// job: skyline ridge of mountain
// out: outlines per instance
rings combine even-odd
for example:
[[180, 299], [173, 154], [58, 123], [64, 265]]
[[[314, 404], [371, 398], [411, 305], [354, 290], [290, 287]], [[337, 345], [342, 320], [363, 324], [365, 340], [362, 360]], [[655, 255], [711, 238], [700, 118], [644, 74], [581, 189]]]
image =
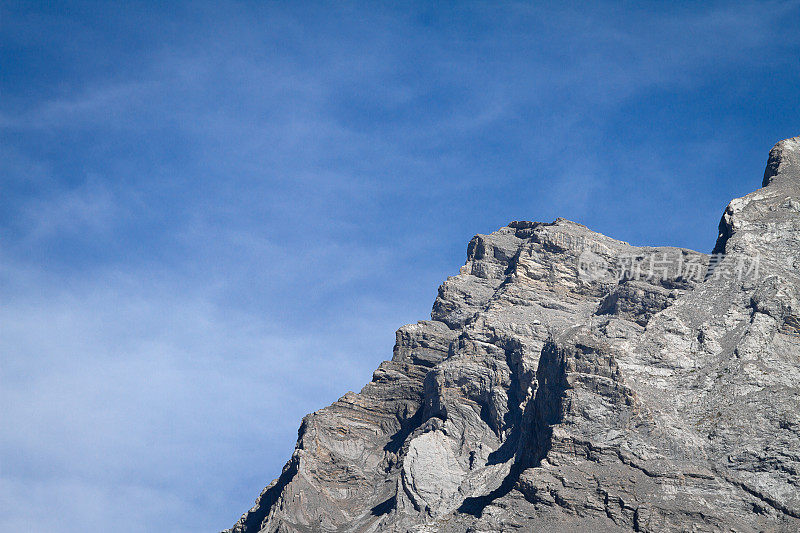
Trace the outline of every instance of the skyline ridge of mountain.
[[713, 255], [675, 247], [632, 246], [561, 218], [551, 223], [516, 221], [488, 235], [476, 235], [468, 244], [466, 265], [441, 285], [429, 319], [399, 328], [392, 359], [381, 364], [368, 385], [303, 418], [294, 454], [283, 470], [229, 532], [510, 531], [797, 531], [800, 523], [800, 136], [778, 142], [770, 152], [761, 188], [729, 203], [723, 214]]

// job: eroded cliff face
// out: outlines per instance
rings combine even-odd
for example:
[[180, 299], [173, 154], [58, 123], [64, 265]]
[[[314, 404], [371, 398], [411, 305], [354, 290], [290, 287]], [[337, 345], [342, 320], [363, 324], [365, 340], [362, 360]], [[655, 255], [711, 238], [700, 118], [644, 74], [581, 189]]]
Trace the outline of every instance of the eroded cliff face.
[[561, 218], [552, 223], [515, 222], [491, 234], [472, 238], [465, 267], [441, 286], [429, 320], [398, 329], [392, 360], [382, 363], [360, 394], [351, 393], [303, 419], [295, 452], [278, 479], [269, 485], [230, 532], [393, 531], [800, 531], [800, 137], [780, 142], [771, 152], [762, 189], [730, 203], [723, 216], [714, 257], [678, 248], [633, 247]]

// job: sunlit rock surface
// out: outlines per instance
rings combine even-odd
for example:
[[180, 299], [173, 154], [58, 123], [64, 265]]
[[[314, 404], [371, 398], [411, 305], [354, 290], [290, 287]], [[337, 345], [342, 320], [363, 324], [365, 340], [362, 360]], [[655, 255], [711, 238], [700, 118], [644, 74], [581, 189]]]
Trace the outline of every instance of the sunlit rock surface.
[[392, 360], [382, 363], [359, 394], [348, 392], [339, 401], [304, 418], [295, 451], [280, 477], [271, 483], [230, 531], [235, 533], [412, 531], [473, 532], [520, 531], [800, 531], [800, 137], [783, 141], [771, 151], [761, 190], [731, 202], [723, 215], [713, 256], [676, 248], [633, 247], [561, 218], [552, 223], [515, 222], [488, 235], [478, 235], [469, 242], [466, 264], [440, 287], [430, 320], [399, 328]]

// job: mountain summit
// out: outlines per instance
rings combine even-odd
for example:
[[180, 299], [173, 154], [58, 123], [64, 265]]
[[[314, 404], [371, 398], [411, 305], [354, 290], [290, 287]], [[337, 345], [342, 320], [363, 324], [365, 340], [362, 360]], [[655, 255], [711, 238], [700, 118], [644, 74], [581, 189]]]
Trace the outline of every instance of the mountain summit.
[[771, 150], [762, 188], [726, 206], [713, 255], [672, 247], [635, 247], [561, 218], [552, 223], [514, 222], [490, 234], [475, 236], [468, 245], [466, 265], [441, 285], [429, 320], [399, 328], [391, 361], [383, 362], [360, 393], [349, 392], [332, 405], [303, 418], [295, 451], [278, 479], [272, 482], [228, 533], [284, 532], [717, 531], [800, 531], [800, 156], [800, 137], [781, 141]]

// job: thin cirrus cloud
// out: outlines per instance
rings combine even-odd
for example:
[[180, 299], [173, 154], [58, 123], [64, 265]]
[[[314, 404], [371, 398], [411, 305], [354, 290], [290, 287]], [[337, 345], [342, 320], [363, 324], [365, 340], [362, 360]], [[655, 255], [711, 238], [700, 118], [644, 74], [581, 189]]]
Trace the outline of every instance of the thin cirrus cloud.
[[301, 416], [364, 384], [379, 361], [390, 357], [396, 327], [427, 316], [439, 282], [458, 271], [468, 239], [517, 219], [551, 220], [560, 215], [637, 244], [674, 244], [708, 251], [724, 203], [755, 188], [770, 144], [797, 133], [798, 36], [786, 22], [798, 17], [798, 1], [694, 5], [521, 3], [385, 6], [365, 4], [195, 3], [178, 6], [31, 3], [0, 7], [3, 75], [0, 79], [0, 289], [0, 408], [0, 529], [32, 531], [214, 531], [231, 525], [289, 458]]
[[[167, 279], [161, 292], [145, 276], [124, 272], [68, 288], [48, 286], [46, 279], [29, 280], [32, 286], [1, 312], [4, 334], [0, 347], [4, 353], [3, 378], [4, 431], [0, 439], [4, 485], [8, 493], [2, 518], [5, 526], [31, 520], [44, 530], [79, 528], [105, 530], [110, 519], [125, 509], [136, 509], [134, 520], [113, 528], [122, 531], [148, 531], [178, 508], [192, 513], [169, 527], [180, 530], [208, 529], [210, 520], [200, 509], [210, 506], [230, 509], [252, 498], [252, 489], [272, 474], [269, 463], [257, 464], [254, 458], [264, 454], [289, 455], [299, 415], [295, 410], [312, 411], [321, 396], [329, 401], [341, 394], [341, 385], [367, 380], [369, 358], [356, 355], [371, 350], [369, 327], [386, 328], [387, 324], [349, 323], [352, 339], [328, 345], [331, 332], [276, 332], [268, 318], [218, 309], [207, 295], [174, 294], [179, 283]], [[41, 499], [20, 500], [21, 495], [48, 495], [45, 517]], [[255, 476], [246, 490], [234, 483]], [[156, 503], [166, 498], [173, 510]], [[88, 508], [102, 513], [83, 515]]]

